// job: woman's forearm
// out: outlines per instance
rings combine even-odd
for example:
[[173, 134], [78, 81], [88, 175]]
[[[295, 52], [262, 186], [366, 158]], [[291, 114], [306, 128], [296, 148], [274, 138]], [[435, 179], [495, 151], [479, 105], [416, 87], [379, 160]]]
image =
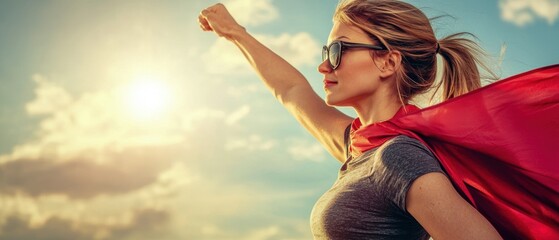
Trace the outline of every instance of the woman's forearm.
[[229, 38], [242, 52], [251, 65], [259, 75], [261, 79], [279, 101], [284, 104], [288, 101], [287, 97], [289, 92], [294, 86], [303, 87], [308, 87], [309, 91], [312, 91], [311, 87], [303, 75], [295, 68], [285, 60], [256, 39], [243, 28], [240, 28], [233, 32]]

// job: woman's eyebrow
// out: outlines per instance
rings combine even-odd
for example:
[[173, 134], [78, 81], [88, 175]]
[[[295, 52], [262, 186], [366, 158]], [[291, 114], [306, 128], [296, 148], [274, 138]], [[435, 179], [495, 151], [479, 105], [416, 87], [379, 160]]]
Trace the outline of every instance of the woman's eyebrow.
[[328, 42], [329, 45], [331, 42], [339, 40], [344, 38], [350, 40], [350, 38], [346, 36], [339, 36], [334, 39]]
[[344, 38], [349, 40], [349, 37], [345, 36], [340, 36], [334, 39], [335, 40], [343, 39]]

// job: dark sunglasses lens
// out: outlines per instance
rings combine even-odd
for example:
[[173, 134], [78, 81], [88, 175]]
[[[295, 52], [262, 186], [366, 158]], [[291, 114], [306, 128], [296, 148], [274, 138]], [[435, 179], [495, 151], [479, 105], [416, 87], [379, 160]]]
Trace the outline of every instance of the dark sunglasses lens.
[[322, 51], [322, 59], [323, 63], [327, 58], [328, 60], [328, 50], [327, 46], [323, 46]]
[[336, 68], [339, 64], [340, 57], [341, 51], [341, 46], [339, 43], [335, 43], [331, 45], [328, 52], [329, 52], [329, 59], [331, 64], [333, 68]]

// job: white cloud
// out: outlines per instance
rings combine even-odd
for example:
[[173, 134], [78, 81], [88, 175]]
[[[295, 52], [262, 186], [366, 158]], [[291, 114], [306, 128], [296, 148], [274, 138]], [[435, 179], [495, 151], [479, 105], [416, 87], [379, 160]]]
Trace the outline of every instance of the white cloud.
[[72, 101], [72, 97], [70, 95], [66, 90], [59, 86], [49, 81], [45, 78], [38, 74], [32, 76], [33, 81], [39, 86], [35, 90], [35, 94], [37, 95], [36, 99], [26, 105], [26, 109], [28, 114], [32, 115], [36, 115], [47, 114], [52, 113], [59, 109], [67, 107]]
[[271, 0], [229, 0], [224, 3], [232, 15], [241, 25], [248, 26], [257, 26], [265, 24], [274, 20], [278, 18], [279, 14], [277, 8], [272, 4]]
[[236, 124], [250, 113], [250, 106], [244, 105], [229, 113], [222, 110], [213, 109], [207, 108], [201, 108], [191, 112], [184, 113], [180, 118], [180, 123], [182, 131], [190, 131], [194, 130], [200, 126], [203, 125], [209, 121], [215, 121], [219, 123], [219, 124], [223, 123], [229, 126], [235, 125]]
[[[321, 48], [319, 43], [309, 33], [303, 32], [293, 34], [283, 33], [278, 36], [268, 35], [263, 35], [255, 34], [254, 36], [265, 45], [271, 49], [280, 56], [287, 60], [291, 64], [296, 67], [313, 66], [318, 64], [317, 59], [320, 54]], [[251, 73], [250, 65], [241, 52], [234, 44], [220, 37], [212, 46], [207, 53], [201, 57], [205, 63], [206, 69], [209, 73], [226, 75], [235, 74], [244, 74]]]
[[225, 122], [228, 126], [234, 125], [245, 117], [250, 113], [250, 106], [246, 105], [244, 105], [226, 117]]
[[497, 64], [499, 68], [501, 67], [507, 51], [507, 46], [504, 42], [501, 46], [498, 59], [498, 63]]
[[317, 162], [325, 160], [326, 153], [322, 145], [315, 141], [311, 141], [304, 139], [293, 139], [289, 141], [290, 144], [288, 148], [288, 152], [294, 159], [301, 160], [308, 160]]
[[206, 224], [208, 225], [203, 225], [200, 229], [200, 231], [201, 235], [208, 236], [224, 235], [223, 230], [222, 230], [217, 226], [213, 224]]
[[251, 136], [244, 138], [229, 139], [225, 144], [224, 148], [228, 151], [237, 150], [259, 151], [263, 151], [272, 149], [276, 145], [276, 141], [269, 139], [267, 140], [258, 135], [251, 135]]
[[270, 239], [274, 237], [276, 237], [280, 234], [280, 230], [279, 226], [270, 226], [268, 227], [254, 230], [245, 237], [242, 239], [253, 240], [263, 240]]
[[283, 33], [278, 36], [264, 35], [256, 35], [254, 36], [279, 55], [286, 59], [288, 62], [297, 67], [318, 65], [317, 58], [321, 53], [321, 46], [318, 41], [313, 38], [308, 32], [300, 32], [293, 35], [288, 33]]
[[259, 92], [265, 92], [266, 89], [265, 89], [263, 84], [259, 82], [255, 82], [247, 85], [240, 85], [236, 84], [228, 87], [227, 92], [230, 95], [234, 97], [238, 97], [245, 96], [245, 95]]
[[234, 44], [223, 38], [219, 38], [202, 57], [207, 73], [228, 75], [231, 74], [245, 74], [250, 73], [250, 65], [241, 52]]
[[149, 196], [151, 198], [158, 198], [170, 193], [177, 193], [182, 190], [183, 187], [194, 182], [198, 182], [201, 178], [200, 176], [193, 172], [188, 170], [184, 163], [176, 162], [173, 166], [165, 171], [160, 173], [156, 181], [149, 186], [142, 190], [141, 194], [145, 196]]
[[501, 16], [503, 20], [510, 22], [518, 26], [524, 26], [535, 21], [536, 19], [540, 18], [546, 20], [550, 25], [553, 24], [559, 15], [559, 0], [499, 0], [499, 6], [501, 10]]
[[[188, 216], [184, 216], [186, 221], [184, 225], [177, 227], [190, 229], [192, 235], [183, 239], [248, 239], [253, 240], [276, 239], [311, 239], [308, 221], [308, 216], [301, 218], [275, 218], [274, 213], [282, 203], [289, 203], [290, 207], [310, 198], [315, 198], [314, 194], [315, 190], [309, 191], [300, 191], [282, 192], [272, 188], [256, 188], [246, 184], [238, 185], [229, 183], [225, 188], [223, 183], [218, 183], [209, 178], [204, 180], [204, 186], [190, 185], [180, 203], [188, 208], [182, 211], [189, 212]], [[255, 224], [239, 225], [231, 228], [230, 222], [237, 220], [248, 214], [254, 219], [272, 218], [271, 224], [261, 221]], [[208, 221], [190, 221], [193, 219], [208, 219]], [[275, 206], [270, 209], [276, 209], [269, 212], [269, 206]]]
[[181, 117], [181, 129], [184, 131], [191, 131], [195, 129], [199, 126], [204, 124], [205, 121], [212, 120], [220, 121], [226, 117], [227, 115], [225, 111], [207, 108], [202, 108], [183, 114]]

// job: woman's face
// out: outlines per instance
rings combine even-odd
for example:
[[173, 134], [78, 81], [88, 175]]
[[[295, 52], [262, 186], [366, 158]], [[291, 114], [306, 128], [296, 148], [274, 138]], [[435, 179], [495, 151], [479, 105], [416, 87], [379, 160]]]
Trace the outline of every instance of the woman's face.
[[[369, 49], [362, 48], [346, 49], [342, 54], [340, 65], [334, 71], [330, 66], [327, 59], [318, 66], [318, 71], [324, 75], [324, 87], [326, 94], [326, 103], [331, 106], [352, 106], [354, 107], [363, 101], [367, 101], [373, 97], [380, 83], [379, 76], [380, 72], [374, 61], [373, 54]], [[337, 40], [354, 43], [374, 44], [378, 44], [369, 38], [365, 32], [355, 26], [337, 22], [335, 22], [328, 39], [328, 45], [333, 41]]]

